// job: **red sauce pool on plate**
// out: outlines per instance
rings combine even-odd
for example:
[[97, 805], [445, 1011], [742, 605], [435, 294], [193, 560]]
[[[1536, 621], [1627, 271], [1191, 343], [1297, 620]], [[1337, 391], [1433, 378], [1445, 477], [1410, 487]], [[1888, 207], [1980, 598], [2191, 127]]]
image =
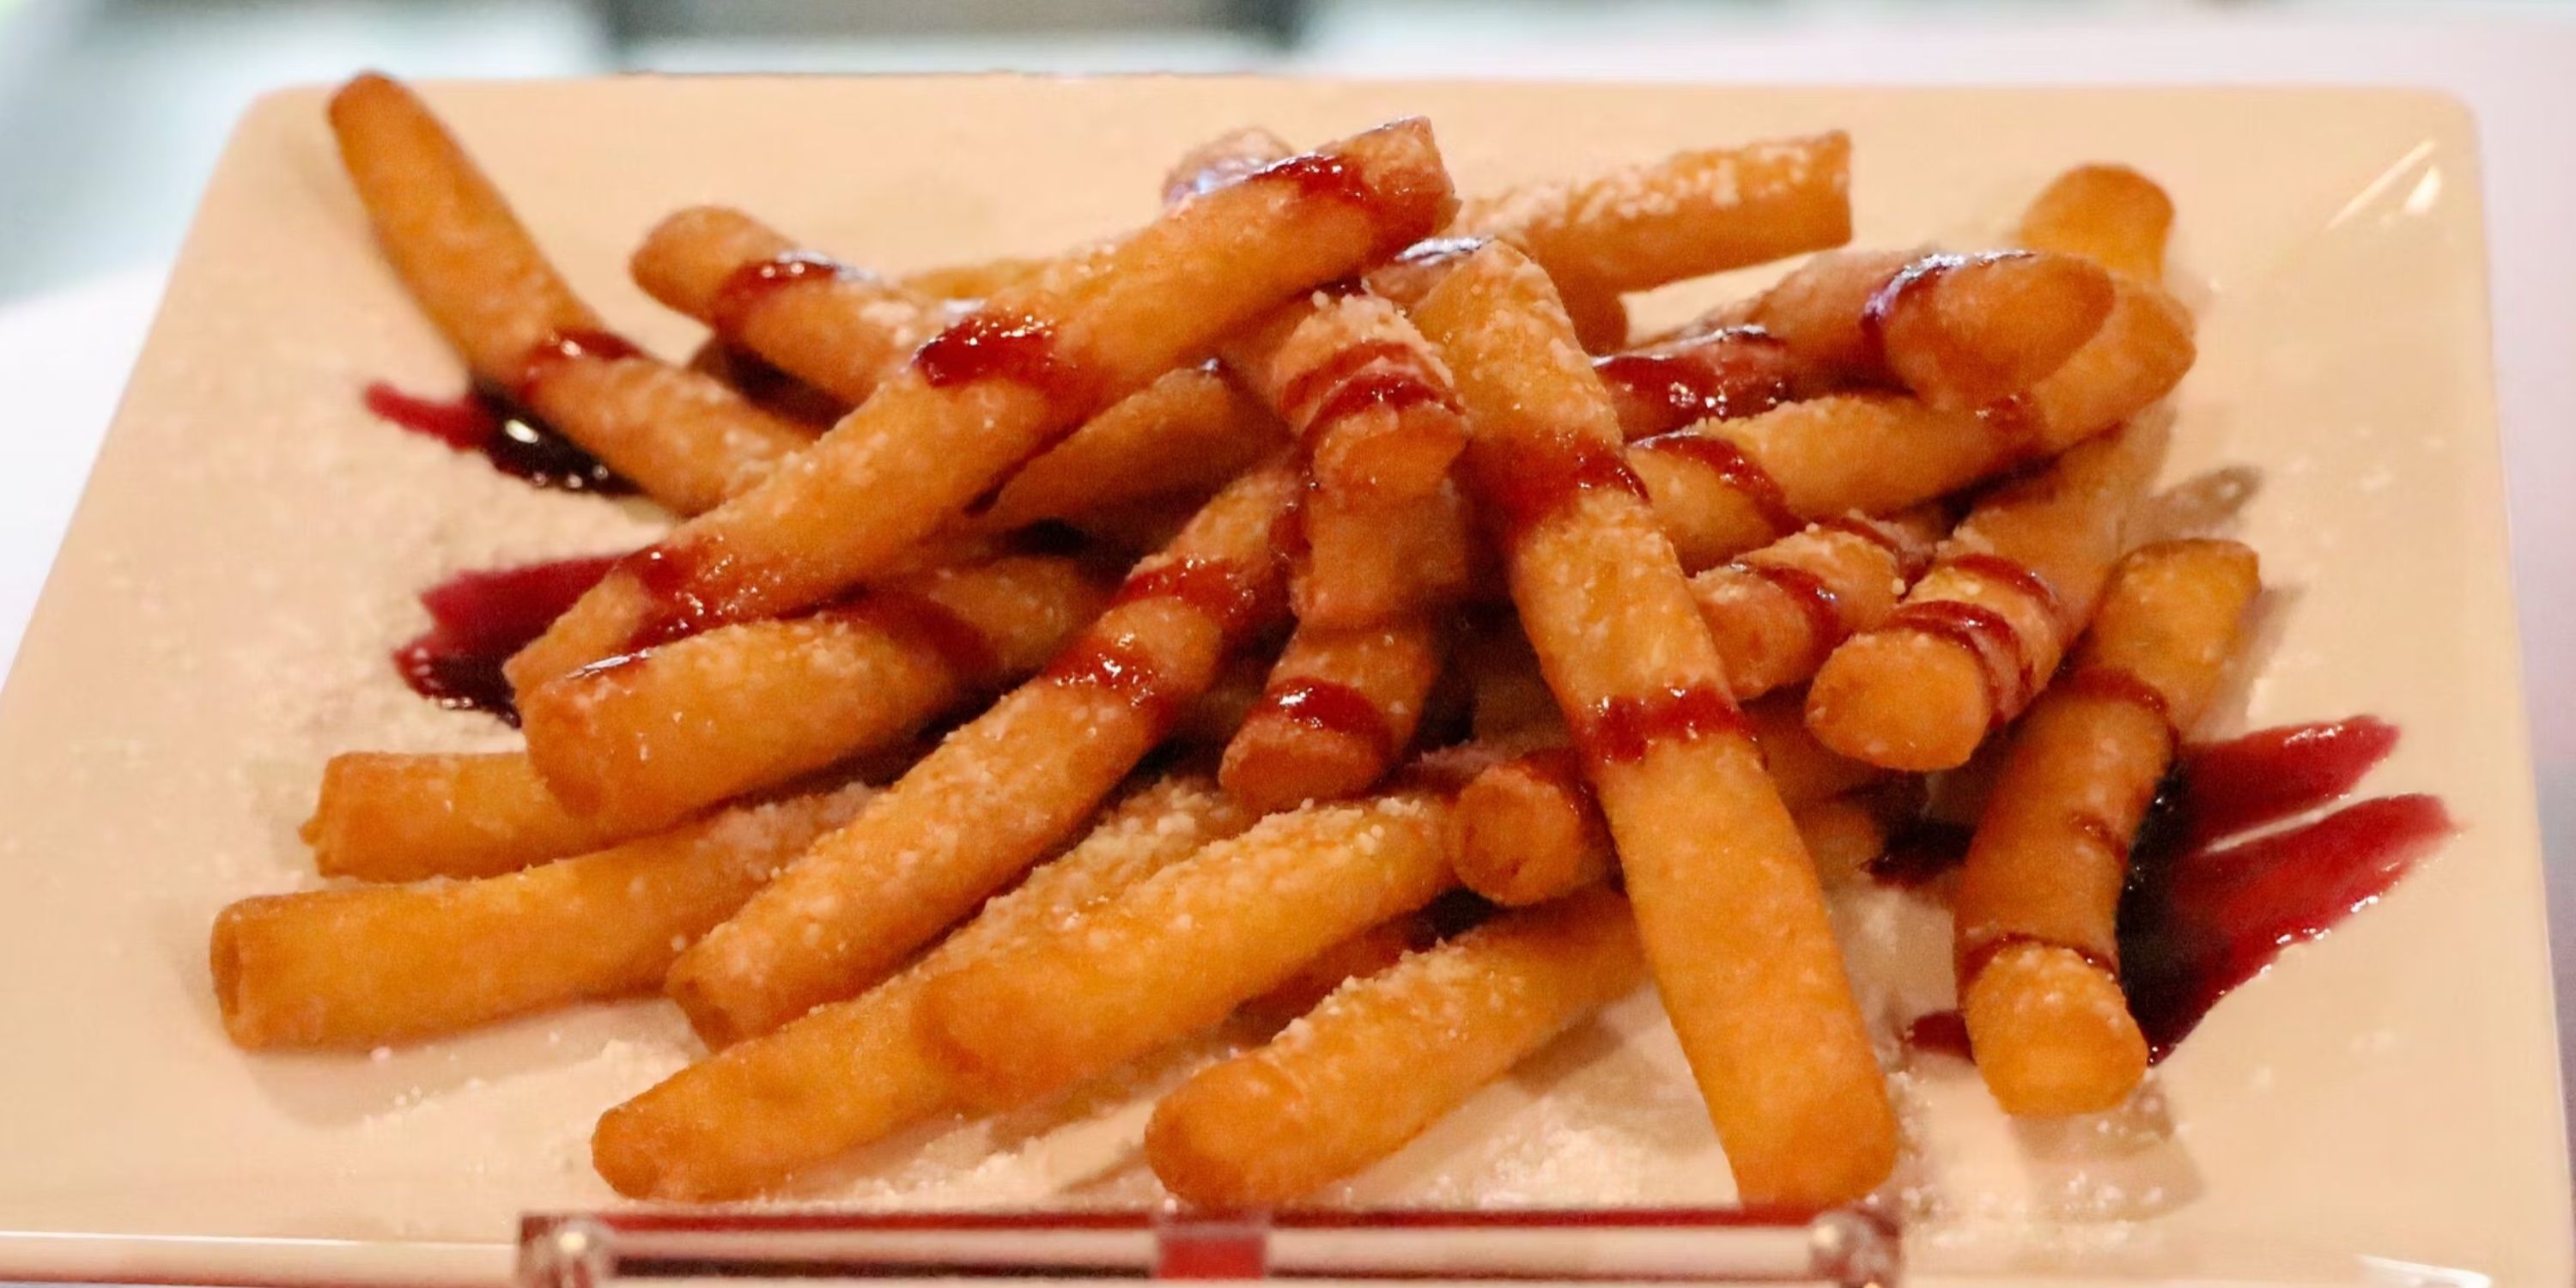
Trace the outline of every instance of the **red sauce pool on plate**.
[[432, 628], [394, 650], [394, 664], [411, 689], [443, 707], [489, 711], [512, 725], [519, 723], [511, 686], [502, 673], [503, 663], [547, 628], [618, 561], [619, 555], [569, 559], [458, 574], [422, 592], [418, 598], [432, 618]]
[[374, 415], [407, 431], [435, 438], [458, 450], [481, 454], [499, 471], [541, 488], [613, 495], [634, 494], [636, 486], [524, 408], [487, 392], [477, 391], [449, 400], [426, 399], [401, 392], [384, 382], [369, 384], [363, 402]]
[[[2397, 730], [2372, 716], [2271, 729], [2184, 749], [2130, 848], [2130, 876], [2118, 914], [2118, 969], [2129, 1006], [2158, 1062], [2170, 1054], [2226, 995], [2267, 968], [2285, 947], [2317, 938], [2384, 894], [2457, 829], [2439, 799], [2409, 793], [2361, 800], [2288, 827], [2252, 835], [2258, 828], [2327, 807], [2348, 793], [2395, 745]], [[1883, 885], [1914, 888], [1950, 870], [1965, 857], [1968, 828], [1928, 822], [1899, 835], [1869, 871]], [[1908, 1048], [1967, 1056], [1967, 1033], [1955, 1011], [1919, 1016], [1904, 1034]]]
[[2367, 716], [2339, 722], [2266, 730], [2186, 751], [2131, 850], [2131, 878], [2119, 911], [2122, 985], [2155, 1059], [2169, 1054], [2228, 992], [2265, 970], [2285, 947], [2316, 938], [2384, 894], [2456, 828], [2439, 799], [2418, 794], [2377, 797], [2344, 806], [2306, 823], [2248, 838], [2248, 830], [2325, 805], [2343, 795], [2395, 745], [2394, 727]]

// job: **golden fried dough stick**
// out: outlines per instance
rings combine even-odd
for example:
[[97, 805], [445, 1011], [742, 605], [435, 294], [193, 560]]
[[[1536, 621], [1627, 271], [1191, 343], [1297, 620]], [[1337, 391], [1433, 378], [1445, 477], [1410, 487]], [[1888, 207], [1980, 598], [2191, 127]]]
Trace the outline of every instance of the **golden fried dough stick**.
[[1267, 817], [1236, 838], [1214, 844], [1091, 908], [927, 983], [922, 1001], [922, 1032], [975, 1105], [991, 1108], [1027, 1103], [1225, 1018], [1238, 1005], [1281, 983], [1303, 964], [1346, 937], [1425, 904], [1453, 882], [1441, 841], [1448, 808], [1441, 792], [1415, 789], [1354, 801], [1314, 805]]
[[[796, 244], [736, 210], [702, 206], [669, 217], [651, 233], [631, 263], [637, 283], [666, 305], [708, 324], [723, 341], [749, 351], [850, 408], [901, 369], [922, 342], [955, 318], [951, 311]], [[1070, 518], [1118, 502], [1192, 489], [1205, 493], [1268, 453], [1281, 436], [1274, 420], [1209, 370], [1179, 369], [1108, 407], [1013, 476], [973, 519], [979, 530], [1002, 531], [1050, 518]]]
[[494, 187], [415, 94], [389, 78], [369, 72], [348, 82], [332, 98], [328, 113], [342, 160], [388, 258], [413, 296], [465, 358], [479, 381], [518, 400], [650, 495], [683, 514], [700, 513], [763, 476], [779, 461], [814, 441], [809, 432], [756, 408], [712, 378], [650, 358], [616, 335], [563, 282]]
[[1338, 296], [1318, 295], [1293, 305], [1225, 347], [1227, 362], [1293, 429], [1306, 453], [1317, 491], [1356, 503], [1384, 505], [1417, 498], [1439, 487], [1466, 439], [1446, 374], [1430, 347], [1392, 302], [1362, 291]]
[[1108, 591], [1070, 558], [1019, 556], [923, 573], [865, 590], [822, 611], [793, 619], [740, 623], [584, 668], [531, 690], [521, 708], [529, 757], [565, 808], [597, 825], [629, 836], [659, 827], [712, 804], [910, 738], [934, 717], [1036, 670], [1100, 611]]
[[2017, 716], [2044, 685], [2088, 617], [2119, 551], [2121, 528], [2159, 462], [2156, 437], [2126, 427], [2073, 448], [2037, 474], [2004, 486], [1978, 501], [1892, 616], [1842, 642], [1818, 670], [1808, 692], [1807, 721], [1819, 740], [1845, 755], [1895, 769], [1929, 771], [1962, 765], [1989, 733]]
[[[1408, 310], [1428, 294], [1441, 278], [1492, 239], [1481, 236], [1448, 236], [1421, 241], [1391, 260], [1369, 271], [1363, 279], [1369, 290]], [[1602, 354], [1622, 347], [1629, 342], [1630, 320], [1618, 290], [1606, 283], [1569, 274], [1554, 279], [1584, 349]]]
[[1166, 174], [1161, 200], [1168, 206], [1243, 180], [1267, 166], [1296, 153], [1295, 146], [1261, 126], [1233, 129], [1187, 151]]
[[1466, 474], [1488, 518], [1501, 530], [1513, 598], [1610, 821], [1654, 972], [1746, 1202], [1809, 1206], [1853, 1200], [1879, 1185], [1895, 1162], [1895, 1118], [1829, 926], [1816, 877], [1724, 682], [1718, 658], [1678, 565], [1622, 456], [1615, 415], [1543, 273], [1517, 252], [1497, 243], [1460, 266], [1413, 312], [1418, 326], [1441, 347], [1470, 418]]
[[1801, 364], [1845, 384], [1900, 384], [1936, 410], [1972, 410], [2029, 388], [2054, 371], [2098, 332], [2114, 306], [2115, 285], [2104, 268], [2080, 256], [2041, 251], [2003, 250], [1973, 254], [1845, 252], [1816, 256], [1754, 302], [1746, 320], [1781, 341]]
[[[1604, 820], [1569, 751], [1558, 749], [1527, 754], [1481, 775], [1460, 793], [1450, 841], [1462, 885], [1505, 907], [1543, 905], [1609, 879], [1618, 861]], [[1857, 792], [1793, 805], [1792, 817], [1822, 883], [1829, 886], [1848, 879], [1885, 851], [1895, 821], [1873, 793]]]
[[715, 335], [851, 407], [861, 403], [930, 336], [951, 320], [944, 309], [875, 275], [807, 249], [741, 211], [703, 205], [679, 211], [656, 225], [630, 259], [630, 272], [638, 286], [662, 304], [708, 325]]
[[1428, 947], [1439, 938], [1424, 911], [1409, 912], [1360, 931], [1328, 947], [1264, 993], [1241, 1004], [1237, 1013], [1274, 1030], [1296, 1021], [1346, 982], [1375, 974], [1395, 964], [1407, 954]]
[[1875, 766], [1839, 755], [1815, 739], [1804, 723], [1802, 695], [1790, 691], [1744, 704], [1742, 709], [1751, 736], [1786, 804], [1805, 805], [1886, 780], [1887, 772]]
[[[1225, 362], [1256, 395], [1291, 427], [1317, 489], [1359, 503], [1389, 503], [1421, 495], [1440, 484], [1465, 437], [1436, 358], [1394, 305], [1347, 281], [1292, 302], [1221, 346]], [[1232, 131], [1188, 153], [1169, 173], [1163, 199], [1169, 204], [1237, 182], [1294, 151], [1266, 129]]]
[[1740, 702], [1809, 678], [1832, 650], [1853, 632], [1876, 627], [1895, 610], [1905, 588], [1921, 575], [1948, 524], [1941, 508], [1927, 504], [1878, 521], [1854, 515], [1809, 526], [1692, 578], [1692, 590], [1718, 649], [1731, 692]]
[[[1457, 793], [1451, 832], [1452, 861], [1464, 886], [1499, 904], [1518, 906], [1547, 901], [1604, 878], [1616, 864], [1610, 835], [1578, 755], [1568, 747], [1543, 747], [1482, 770]], [[1798, 702], [1775, 699], [1742, 708], [1753, 739], [1772, 768], [1773, 784], [1806, 833], [1805, 808], [1854, 790], [1882, 776], [1882, 770], [1837, 755], [1815, 743], [1804, 728]]]
[[1066, 259], [1003, 291], [922, 347], [904, 372], [762, 486], [691, 522], [614, 571], [509, 665], [513, 684], [524, 690], [590, 661], [732, 621], [777, 615], [824, 599], [870, 577], [1109, 402], [1136, 390], [1296, 295], [1362, 267], [1438, 224], [1452, 205], [1446, 176], [1426, 125], [1416, 119], [1378, 128], [1179, 205], [1127, 239]]
[[2024, 212], [2017, 240], [2022, 246], [2083, 256], [2118, 274], [2143, 283], [2160, 284], [2175, 208], [2169, 196], [2154, 181], [2126, 166], [2094, 164], [2073, 168], [2052, 181]]
[[605, 1180], [628, 1197], [681, 1201], [739, 1200], [773, 1189], [799, 1171], [959, 1105], [948, 1076], [919, 1041], [915, 1019], [924, 982], [1109, 897], [1212, 842], [1237, 835], [1254, 820], [1202, 774], [1172, 774], [1129, 792], [1067, 853], [1037, 868], [1022, 885], [989, 901], [982, 911], [900, 974], [856, 998], [820, 1007], [775, 1032], [736, 1044], [681, 1071], [602, 1116], [592, 1140], [594, 1166]]
[[1777, 338], [1756, 327], [1737, 325], [1695, 330], [1594, 359], [1594, 367], [1611, 398], [1624, 437], [1632, 441], [1675, 431], [1705, 420], [1724, 420], [1756, 415], [1790, 401], [1824, 392], [1831, 383]]
[[1179, 714], [1170, 733], [1171, 741], [1184, 747], [1217, 750], [1230, 741], [1266, 687], [1267, 674], [1278, 654], [1255, 649], [1230, 658], [1204, 692]]
[[1477, 623], [1458, 647], [1456, 659], [1470, 689], [1471, 733], [1476, 742], [1518, 750], [1564, 743], [1566, 736], [1564, 721], [1527, 640], [1514, 619]]
[[2106, 1110], [2122, 1101], [2143, 1075], [2150, 1054], [2118, 984], [2115, 914], [2127, 873], [2128, 847], [2185, 730], [2198, 721], [2260, 584], [2255, 553], [2233, 542], [2194, 540], [2148, 546], [2123, 559], [2075, 664], [2023, 719], [1972, 839], [1954, 900], [1962, 1007], [1979, 1070], [2002, 1108], [2014, 1115], [2055, 1115]]
[[1097, 609], [1103, 593], [1064, 559], [1009, 558], [913, 575], [836, 609], [795, 621], [740, 624], [666, 646], [614, 669], [560, 680], [529, 695], [532, 742], [584, 810], [571, 809], [549, 785], [528, 753], [344, 753], [327, 764], [313, 815], [302, 827], [321, 874], [379, 882], [494, 875], [645, 835], [707, 805], [853, 756], [889, 750], [980, 685], [1024, 674], [1039, 665]]
[[1696, 572], [1812, 521], [1849, 513], [1890, 514], [2027, 463], [2055, 455], [2146, 408], [2177, 384], [2195, 357], [2189, 316], [2159, 289], [2122, 279], [2117, 285], [2112, 312], [2099, 330], [2054, 372], [2028, 389], [1978, 411], [1941, 411], [1914, 397], [1875, 393], [1833, 394], [1796, 402], [1747, 418], [1714, 422], [1632, 443], [1627, 462], [1642, 480], [1685, 567]]
[[667, 987], [712, 1046], [767, 1032], [821, 1003], [854, 995], [884, 979], [903, 959], [1035, 861], [1073, 829], [1167, 733], [1180, 709], [1210, 686], [1231, 649], [1282, 619], [1283, 574], [1269, 531], [1299, 485], [1292, 468], [1283, 460], [1250, 471], [1218, 494], [1164, 551], [1138, 564], [1106, 611], [1035, 677], [955, 733], [878, 798], [858, 820], [824, 838], [773, 884], [682, 956]]
[[1172, 371], [1090, 419], [1060, 444], [1028, 463], [968, 518], [971, 529], [1001, 533], [1046, 520], [1081, 520], [1097, 516], [1106, 508], [1176, 496], [1202, 498], [1285, 443], [1285, 429], [1274, 415], [1220, 374], [1200, 366]]
[[1292, 601], [1300, 624], [1336, 629], [1357, 629], [1380, 625], [1467, 599], [1485, 580], [1491, 562], [1477, 536], [1470, 506], [1456, 484], [1445, 482], [1429, 494], [1399, 503], [1351, 502], [1309, 489], [1281, 534], [1293, 560]]
[[[1362, 289], [1318, 293], [1285, 306], [1223, 346], [1225, 361], [1253, 391], [1288, 424], [1305, 456], [1313, 486], [1289, 533], [1302, 548], [1321, 542], [1325, 557], [1299, 559], [1300, 619], [1315, 626], [1362, 627], [1388, 623], [1451, 593], [1466, 578], [1464, 515], [1449, 498], [1435, 498], [1465, 437], [1438, 357], [1393, 304]], [[1184, 157], [1167, 178], [1167, 202], [1222, 187], [1287, 151], [1286, 143], [1260, 129], [1224, 134]], [[1310, 601], [1325, 611], [1302, 612]]]
[[323, 890], [239, 900], [215, 920], [209, 956], [226, 1033], [243, 1049], [358, 1048], [434, 1035], [565, 1002], [651, 992], [683, 945], [725, 917], [816, 835], [853, 817], [872, 789], [853, 785], [833, 792], [730, 810], [670, 832], [516, 873], [460, 882]]
[[1219, 777], [1229, 793], [1259, 813], [1275, 812], [1309, 800], [1331, 800], [1356, 795], [1381, 779], [1410, 745], [1426, 699], [1440, 671], [1445, 650], [1440, 626], [1427, 616], [1414, 616], [1381, 626], [1346, 630], [1299, 626], [1270, 673], [1265, 690], [1226, 748]]
[[1043, 259], [1005, 257], [968, 264], [936, 267], [904, 274], [896, 279], [897, 286], [907, 292], [932, 299], [956, 301], [979, 301], [1032, 277], [1051, 262]]
[[1158, 1103], [1146, 1133], [1146, 1155], [1157, 1176], [1182, 1200], [1203, 1206], [1254, 1209], [1293, 1201], [1392, 1154], [1478, 1090], [1593, 1011], [1635, 990], [1646, 978], [1645, 962], [1625, 899], [1594, 889], [1545, 907], [1517, 910], [1343, 987], [1268, 1044], [1197, 1073]]
[[1467, 508], [1446, 476], [1466, 434], [1444, 369], [1411, 323], [1387, 301], [1367, 294], [1327, 297], [1320, 295], [1288, 307], [1227, 347], [1227, 362], [1285, 419], [1306, 451], [1312, 484], [1284, 535], [1296, 558], [1293, 591], [1301, 623], [1316, 628], [1353, 629], [1388, 626], [1455, 600], [1477, 574]]
[[1458, 794], [1451, 824], [1450, 849], [1459, 880], [1469, 889], [1505, 907], [1538, 904], [1603, 880], [1617, 867], [1612, 837], [1576, 754], [1570, 747], [1549, 747], [1523, 754], [1479, 773]]
[[1597, 282], [1614, 291], [1646, 290], [1668, 283], [1841, 245], [1850, 238], [1849, 138], [1839, 131], [1808, 137], [1771, 140], [1738, 147], [1689, 151], [1588, 178], [1526, 187], [1463, 203], [1448, 234], [1499, 238], [1519, 246], [1553, 278]]
[[599, 849], [629, 837], [566, 809], [553, 795], [524, 753], [401, 753], [355, 752], [333, 756], [325, 767], [315, 809], [301, 829], [321, 875], [377, 882], [413, 881], [433, 877], [473, 878], [512, 872], [540, 862]]

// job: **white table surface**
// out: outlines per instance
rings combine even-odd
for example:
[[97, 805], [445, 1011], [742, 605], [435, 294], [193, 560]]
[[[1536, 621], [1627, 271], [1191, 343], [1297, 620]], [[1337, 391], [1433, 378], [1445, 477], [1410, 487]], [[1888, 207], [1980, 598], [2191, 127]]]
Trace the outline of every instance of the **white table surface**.
[[[2319, 82], [2436, 86], [2462, 96], [2479, 115], [2492, 246], [2495, 341], [2523, 637], [2558, 948], [2562, 1030], [2576, 1020], [2576, 659], [2576, 351], [2576, 174], [2565, 132], [2576, 119], [2576, 17], [2477, 9], [2437, 22], [2280, 16], [1977, 28], [1842, 21], [1821, 26], [1617, 31], [1578, 14], [1521, 21], [1325, 24], [1282, 70], [1377, 75], [1456, 75], [1797, 82], [2000, 84]], [[0, 308], [0, 381], [14, 412], [0, 436], [0, 668], [9, 661], [157, 298], [161, 271], [145, 267]]]

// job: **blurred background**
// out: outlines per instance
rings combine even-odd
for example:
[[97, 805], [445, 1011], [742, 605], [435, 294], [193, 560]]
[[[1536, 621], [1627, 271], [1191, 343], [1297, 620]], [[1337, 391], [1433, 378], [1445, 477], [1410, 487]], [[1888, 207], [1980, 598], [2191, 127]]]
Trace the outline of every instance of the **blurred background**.
[[[1770, 79], [2044, 80], [2190, 73], [2221, 79], [2440, 79], [2426, 52], [2401, 34], [2410, 24], [2576, 20], [2576, 1], [2357, 3], [2185, 0], [903, 0], [0, 0], [0, 302], [170, 255], [231, 121], [253, 95], [282, 84], [336, 79], [367, 65], [409, 76], [552, 76], [641, 71], [845, 71], [1026, 69], [1054, 72], [1300, 70], [1359, 73], [1635, 75]], [[2321, 20], [2361, 47], [2339, 64], [2298, 48]], [[2072, 64], [2061, 51], [2071, 39], [2095, 56]]]

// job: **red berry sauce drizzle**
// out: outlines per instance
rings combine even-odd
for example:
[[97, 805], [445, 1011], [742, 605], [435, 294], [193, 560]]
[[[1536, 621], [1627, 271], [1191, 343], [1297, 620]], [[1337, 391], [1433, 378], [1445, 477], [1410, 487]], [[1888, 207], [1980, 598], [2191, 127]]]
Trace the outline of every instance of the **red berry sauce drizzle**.
[[2384, 796], [2346, 805], [2309, 822], [2247, 839], [2250, 830], [2320, 807], [2343, 796], [2396, 745], [2396, 728], [2364, 715], [2336, 722], [2266, 730], [2186, 751], [2132, 849], [2132, 875], [2119, 912], [2119, 942], [2124, 991], [2156, 1060], [2170, 1053], [2226, 993], [2263, 971], [2286, 946], [2316, 938], [2384, 893], [2456, 828], [2438, 798], [2421, 794]]
[[407, 394], [379, 381], [365, 388], [364, 403], [374, 415], [407, 431], [438, 439], [456, 450], [481, 454], [498, 470], [541, 488], [612, 495], [634, 494], [636, 486], [566, 438], [537, 416], [496, 393], [479, 389], [452, 400], [426, 399]]
[[620, 555], [562, 560], [459, 574], [419, 594], [432, 619], [432, 628], [394, 651], [395, 667], [414, 691], [445, 708], [489, 711], [514, 726], [519, 722], [511, 686], [501, 671], [505, 661], [536, 637], [604, 576]]
[[[2386, 892], [2456, 828], [2439, 799], [2422, 793], [2376, 797], [2342, 806], [2311, 820], [2253, 836], [2255, 830], [2326, 806], [2348, 794], [2394, 748], [2399, 731], [2373, 716], [2270, 729], [2184, 750], [2131, 846], [2130, 877], [2117, 918], [2122, 987], [2156, 1061], [2169, 1055], [2224, 996], [2268, 967], [2285, 947], [2317, 938]], [[1950, 1011], [1917, 1018], [1906, 1037], [1916, 1049], [1964, 1054], [1965, 1032]], [[1907, 878], [1882, 874], [1882, 881], [1909, 885], [1924, 879], [1900, 865]]]

